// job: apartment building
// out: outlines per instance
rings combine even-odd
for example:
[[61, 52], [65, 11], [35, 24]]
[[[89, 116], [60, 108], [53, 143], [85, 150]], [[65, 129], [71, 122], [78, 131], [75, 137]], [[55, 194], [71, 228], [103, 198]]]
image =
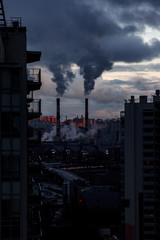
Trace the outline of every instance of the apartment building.
[[122, 239], [129, 240], [151, 240], [160, 239], [160, 91], [156, 90], [155, 96], [154, 94], [150, 100], [147, 96], [140, 96], [138, 100], [131, 96], [131, 98], [124, 106], [124, 112], [121, 112], [121, 137], [122, 159], [122, 173], [121, 171], [122, 183], [121, 195], [122, 201]]
[[[40, 70], [37, 75], [34, 70], [27, 70], [27, 64], [35, 61], [39, 61], [41, 53], [37, 52], [27, 51], [26, 46], [26, 27], [22, 26], [21, 18], [12, 18], [6, 22], [2, 0], [0, 2], [0, 239], [7, 240], [18, 240], [20, 239], [27, 240], [27, 129], [28, 119], [39, 117], [41, 113], [40, 106], [40, 100], [34, 101], [32, 91], [40, 88], [41, 85], [40, 80]], [[27, 99], [27, 94], [29, 97], [31, 93], [32, 97], [33, 98]]]

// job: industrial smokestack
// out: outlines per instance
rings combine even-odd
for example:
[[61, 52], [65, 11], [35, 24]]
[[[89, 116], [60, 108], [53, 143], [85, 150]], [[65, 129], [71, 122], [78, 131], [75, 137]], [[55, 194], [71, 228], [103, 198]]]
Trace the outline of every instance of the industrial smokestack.
[[88, 98], [85, 98], [85, 129], [87, 133], [88, 130]]
[[60, 98], [57, 98], [57, 129], [56, 136], [57, 134], [57, 139], [60, 140]]

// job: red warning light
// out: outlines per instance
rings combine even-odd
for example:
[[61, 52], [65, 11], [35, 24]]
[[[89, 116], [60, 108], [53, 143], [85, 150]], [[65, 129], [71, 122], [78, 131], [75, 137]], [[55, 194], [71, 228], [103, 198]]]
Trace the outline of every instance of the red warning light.
[[80, 202], [82, 202], [82, 199], [77, 200]]

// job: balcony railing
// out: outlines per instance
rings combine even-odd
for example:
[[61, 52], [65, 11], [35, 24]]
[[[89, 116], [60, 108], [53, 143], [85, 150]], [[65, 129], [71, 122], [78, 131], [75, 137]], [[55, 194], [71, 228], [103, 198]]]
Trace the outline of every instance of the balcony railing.
[[22, 18], [20, 17], [11, 17], [10, 20], [6, 20], [6, 23], [7, 27], [15, 27], [13, 28], [17, 27], [15, 28], [20, 27], [22, 26]]
[[31, 102], [29, 107], [28, 110], [29, 113], [40, 113], [41, 111], [41, 100], [39, 99], [34, 99], [33, 102]]
[[27, 95], [27, 102], [32, 102], [33, 100], [33, 91], [30, 91]]
[[41, 83], [41, 69], [35, 68], [28, 68], [27, 71], [27, 80], [30, 81], [37, 83]]
[[41, 113], [41, 100], [39, 99], [34, 99], [33, 101], [29, 103], [28, 110], [28, 119], [31, 119], [40, 117]]
[[29, 91], [39, 90], [41, 86], [42, 82], [41, 84], [41, 69], [35, 68], [28, 68], [27, 71], [27, 90], [29, 94]]

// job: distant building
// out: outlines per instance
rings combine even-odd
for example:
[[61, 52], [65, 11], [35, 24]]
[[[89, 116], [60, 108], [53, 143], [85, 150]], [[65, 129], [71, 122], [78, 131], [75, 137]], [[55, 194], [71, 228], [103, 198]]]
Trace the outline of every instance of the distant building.
[[45, 123], [50, 123], [54, 125], [56, 125], [56, 117], [54, 116], [42, 116], [38, 119], [44, 122]]
[[32, 90], [37, 90], [40, 86], [40, 70], [27, 70], [26, 64], [36, 61], [39, 61], [41, 53], [28, 51], [26, 49], [26, 28], [21, 25], [21, 18], [11, 18], [11, 20], [6, 22], [4, 12], [2, 0], [0, 2], [0, 13], [1, 17], [0, 22], [0, 94], [1, 97], [0, 102], [0, 239], [13, 240], [21, 239], [27, 240], [27, 161], [27, 120], [40, 116], [40, 100], [34, 100], [33, 97]]
[[122, 170], [122, 191], [121, 189], [123, 207], [122, 216], [122, 229], [124, 225], [124, 235], [121, 239], [129, 240], [156, 239], [160, 239], [160, 177], [160, 111], [160, 91], [156, 89], [156, 94], [150, 99], [145, 96], [140, 96], [139, 101], [133, 97], [132, 95], [130, 101], [125, 103], [125, 108], [124, 112], [121, 112], [121, 132], [122, 154], [122, 161], [123, 165]]

